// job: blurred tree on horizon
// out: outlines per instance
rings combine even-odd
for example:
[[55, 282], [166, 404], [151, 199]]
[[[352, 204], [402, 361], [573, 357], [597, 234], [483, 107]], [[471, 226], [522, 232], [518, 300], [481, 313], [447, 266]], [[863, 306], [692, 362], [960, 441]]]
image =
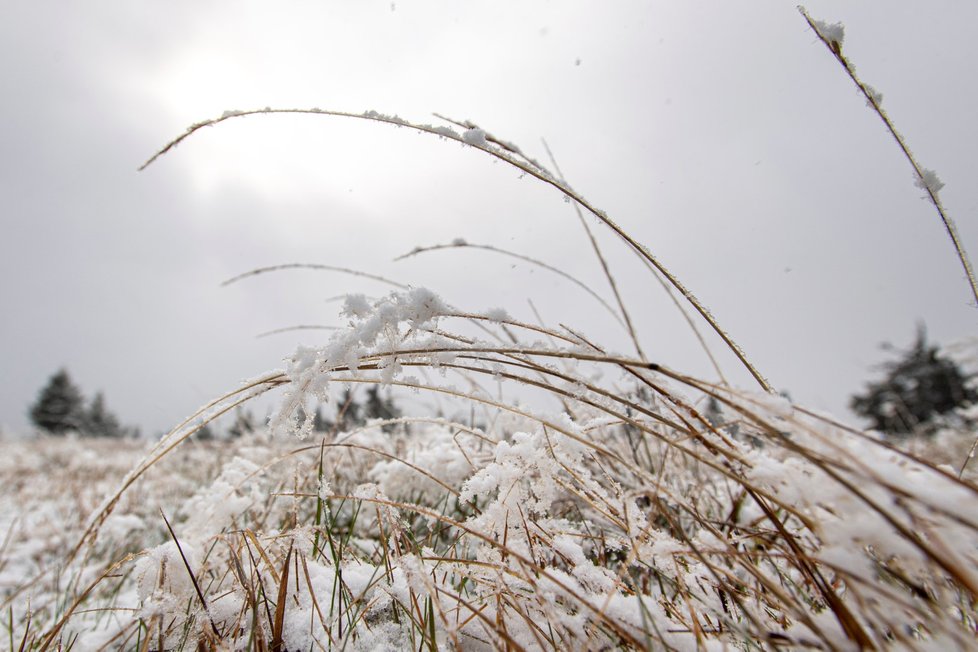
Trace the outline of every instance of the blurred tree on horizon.
[[899, 351], [890, 346], [884, 348], [897, 351], [899, 359], [883, 363], [884, 377], [881, 381], [868, 383], [864, 394], [852, 395], [850, 406], [856, 413], [871, 420], [873, 428], [892, 436], [899, 437], [921, 434], [933, 434], [936, 418], [978, 401], [978, 391], [970, 384], [971, 377], [963, 372], [953, 360], [942, 353], [938, 346], [926, 343], [926, 329], [920, 324], [913, 344], [907, 351]]
[[62, 435], [70, 431], [82, 431], [86, 418], [83, 395], [78, 387], [74, 384], [65, 368], [60, 368], [49, 380], [38, 396], [37, 400], [30, 409], [29, 415], [33, 424], [39, 428], [56, 435]]
[[49, 380], [39, 393], [36, 401], [29, 410], [30, 421], [40, 429], [55, 435], [64, 435], [72, 431], [84, 436], [103, 437], [139, 437], [139, 428], [122, 426], [117, 416], [107, 409], [103, 392], [98, 392], [86, 408], [84, 395], [73, 381], [65, 368], [60, 368]]

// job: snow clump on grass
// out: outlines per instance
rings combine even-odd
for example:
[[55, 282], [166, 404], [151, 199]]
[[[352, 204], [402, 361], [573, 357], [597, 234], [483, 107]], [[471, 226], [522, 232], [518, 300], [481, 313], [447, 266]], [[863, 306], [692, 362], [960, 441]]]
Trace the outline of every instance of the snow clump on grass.
[[819, 34], [824, 40], [841, 48], [844, 40], [845, 32], [844, 26], [841, 22], [831, 23], [824, 21], [813, 19], [813, 23]]
[[936, 196], [945, 185], [940, 179], [938, 175], [934, 170], [923, 168], [920, 175], [915, 178], [915, 185], [919, 188], [926, 191], [932, 195]]

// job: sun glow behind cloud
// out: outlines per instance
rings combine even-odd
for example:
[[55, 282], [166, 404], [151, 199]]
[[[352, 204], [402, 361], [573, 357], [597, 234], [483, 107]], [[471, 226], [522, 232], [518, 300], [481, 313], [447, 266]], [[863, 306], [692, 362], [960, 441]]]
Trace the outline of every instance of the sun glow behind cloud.
[[[455, 7], [451, 12], [435, 13], [371, 2], [339, 7], [325, 5], [306, 7], [299, 20], [277, 7], [246, 2], [234, 15], [235, 31], [193, 30], [166, 54], [156, 73], [139, 81], [145, 92], [178, 129], [229, 110], [318, 107], [348, 111], [378, 110], [425, 122], [436, 121], [430, 113], [437, 110], [460, 119], [478, 118], [489, 127], [498, 119], [513, 120], [513, 112], [526, 109], [540, 91], [556, 83], [569, 90], [582, 48], [569, 36], [570, 25], [538, 7], [521, 11], [520, 21], [495, 13], [482, 13], [475, 7]], [[314, 179], [335, 178], [344, 186], [344, 172], [359, 155], [391, 146], [386, 127], [361, 128], [354, 124], [311, 126], [309, 117], [253, 117], [194, 138], [195, 155], [184, 162], [201, 192], [213, 192], [225, 179], [247, 180], [249, 186], [265, 194], [308, 187]], [[560, 67], [535, 80], [525, 75], [527, 47], [541, 60]], [[518, 98], [516, 103], [484, 101], [490, 89], [497, 89], [500, 97]], [[534, 140], [554, 126], [525, 125]], [[211, 7], [211, 16], [198, 24], [220, 23], [222, 12]], [[313, 152], [330, 152], [328, 157], [315, 156]], [[413, 163], [415, 169], [427, 163], [423, 160]]]

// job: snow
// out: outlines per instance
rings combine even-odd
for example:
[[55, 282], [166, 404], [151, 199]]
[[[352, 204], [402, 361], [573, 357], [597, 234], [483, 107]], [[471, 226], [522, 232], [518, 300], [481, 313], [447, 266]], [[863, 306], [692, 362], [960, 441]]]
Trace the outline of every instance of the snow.
[[[911, 598], [877, 572], [880, 559], [944, 597], [956, 595], [945, 571], [891, 525], [926, 531], [927, 540], [971, 580], [978, 557], [978, 505], [972, 488], [868, 439], [802, 415], [783, 398], [731, 393], [727, 412], [743, 415], [724, 466], [693, 465], [691, 456], [709, 454], [698, 442], [683, 437], [673, 442], [687, 453], [662, 456], [669, 431], [650, 423], [648, 446], [655, 458], [649, 474], [634, 466], [633, 453], [617, 419], [600, 409], [583, 407], [526, 418], [511, 413], [474, 432], [447, 419], [411, 422], [410, 428], [385, 433], [376, 422], [354, 432], [296, 449], [291, 438], [254, 433], [244, 440], [178, 448], [153, 477], [143, 477], [102, 526], [95, 546], [72, 572], [79, 581], [94, 581], [107, 558], [118, 559], [135, 544], [139, 551], [70, 621], [82, 644], [100, 645], [135, 621], [172, 623], [163, 644], [176, 649], [185, 628], [196, 637], [209, 616], [223, 632], [244, 632], [230, 650], [246, 645], [251, 599], [240, 578], [274, 594], [287, 551], [294, 550], [284, 633], [289, 648], [335, 647], [341, 619], [349, 650], [400, 649], [411, 644], [411, 619], [393, 620], [393, 610], [432, 598], [438, 640], [474, 640], [487, 634], [467, 605], [476, 605], [491, 622], [504, 617], [509, 634], [525, 648], [534, 648], [534, 633], [508, 610], [497, 613], [495, 595], [522, 602], [570, 648], [580, 647], [610, 622], [629, 636], [680, 649], [698, 649], [696, 638], [687, 632], [675, 593], [661, 593], [655, 580], [638, 592], [629, 582], [653, 569], [670, 586], [682, 585], [705, 619], [725, 621], [732, 602], [722, 603], [707, 561], [734, 577], [745, 593], [778, 604], [754, 576], [803, 592], [809, 584], [781, 551], [755, 566], [750, 555], [731, 555], [732, 545], [759, 555], [773, 534], [756, 499], [741, 492], [741, 481], [778, 510], [779, 522], [854, 610], [866, 600], [879, 604], [884, 616], [861, 615], [887, 627], [907, 616], [902, 605]], [[17, 495], [0, 510], [0, 529], [11, 532], [0, 572], [0, 590], [9, 590], [62, 559], [109, 485], [95, 481], [110, 471], [118, 477], [142, 451], [136, 445], [93, 448], [88, 441], [61, 439], [50, 442], [5, 442], [0, 481]], [[400, 342], [416, 323], [427, 323], [447, 309], [434, 294], [413, 290], [370, 303], [356, 302], [348, 331], [360, 357], [390, 344], [360, 336], [387, 330]], [[845, 648], [846, 639], [835, 619], [810, 614], [815, 629], [785, 625], [785, 612], [752, 611], [767, 630]], [[30, 602], [36, 622], [50, 622], [65, 575], [37, 585]], [[51, 477], [25, 483], [21, 469], [53, 464], [63, 479], [77, 478], [76, 490], [43, 494]], [[934, 641], [958, 627], [954, 610], [925, 610]], [[703, 521], [685, 519], [682, 537], [657, 516], [651, 499], [666, 505], [668, 515], [699, 509]], [[706, 649], [730, 647], [752, 631], [730, 621], [723, 634], [707, 636]], [[159, 520], [158, 504], [168, 513], [188, 564]], [[87, 506], [73, 523], [65, 520], [64, 495]], [[209, 601], [205, 615], [185, 566], [190, 565]], [[296, 360], [321, 360], [328, 347], [298, 351]], [[862, 492], [858, 497], [815, 460], [832, 460], [831, 470]], [[119, 607], [113, 620], [97, 617], [108, 604]], [[785, 433], [770, 436], [757, 424], [775, 424]], [[324, 538], [328, 527], [349, 533], [343, 537]], [[451, 598], [464, 583], [466, 605]], [[409, 335], [416, 346], [435, 338]], [[320, 373], [318, 366], [301, 363], [304, 372]]]
[[363, 294], [354, 294], [352, 295], [346, 295], [341, 314], [353, 318], [361, 318], [369, 314], [371, 310], [371, 305]]
[[937, 173], [933, 170], [925, 168], [921, 168], [921, 175], [916, 177], [915, 181], [915, 185], [919, 188], [926, 191], [935, 196], [945, 185], [939, 178]]
[[443, 137], [455, 140], [459, 140], [461, 138], [457, 132], [453, 129], [449, 127], [443, 126], [431, 127], [437, 134]]
[[813, 23], [820, 36], [825, 40], [831, 44], [836, 44], [841, 48], [844, 38], [844, 26], [841, 22], [831, 23], [813, 19]]
[[465, 131], [462, 135], [463, 141], [470, 145], [486, 148], [490, 145], [486, 139], [486, 133], [484, 130], [477, 128], [472, 128]]
[[881, 106], [883, 101], [883, 94], [878, 91], [872, 86], [863, 82], [862, 86], [868, 96], [867, 102], [867, 106], [874, 108]]

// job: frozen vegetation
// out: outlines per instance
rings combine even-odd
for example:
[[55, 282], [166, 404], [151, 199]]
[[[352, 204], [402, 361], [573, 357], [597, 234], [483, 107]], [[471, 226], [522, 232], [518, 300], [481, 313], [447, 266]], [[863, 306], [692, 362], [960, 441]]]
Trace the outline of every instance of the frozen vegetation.
[[[228, 442], [187, 442], [157, 457], [200, 423], [190, 424], [150, 450], [136, 442], [55, 437], [4, 443], [0, 480], [6, 489], [0, 578], [15, 650], [22, 639], [40, 649], [73, 643], [75, 649], [275, 649], [475, 649], [723, 648], [724, 644], [832, 649], [889, 646], [940, 649], [969, 648], [974, 636], [978, 511], [974, 485], [958, 479], [958, 469], [920, 461], [940, 455], [959, 465], [975, 434], [947, 429], [908, 453], [810, 414], [780, 398], [716, 388], [633, 359], [608, 357], [555, 331], [563, 346], [459, 341], [448, 336], [451, 310], [428, 292], [417, 291], [351, 307], [353, 326], [326, 346], [297, 353], [288, 371], [265, 378], [263, 386], [286, 385], [279, 427], [301, 432], [298, 407], [335, 383], [389, 383], [466, 396], [482, 406], [474, 422], [415, 417], [373, 422], [350, 432], [318, 433], [305, 439], [262, 430]], [[498, 410], [488, 386], [498, 379], [544, 384], [564, 405], [548, 414], [530, 414], [513, 404]], [[421, 366], [462, 373], [473, 381], [466, 389], [413, 378], [408, 370]], [[109, 510], [121, 482], [130, 483]]]
[[[341, 310], [345, 327], [292, 354], [285, 369], [267, 373], [209, 404], [154, 444], [59, 437], [3, 443], [0, 573], [4, 643], [12, 649], [259, 650], [898, 649], [962, 649], [975, 647], [978, 582], [978, 492], [966, 460], [975, 435], [966, 412], [928, 440], [895, 446], [881, 433], [856, 430], [780, 398], [704, 306], [650, 252], [554, 173], [472, 122], [437, 128], [374, 112], [356, 114], [314, 109], [305, 112], [391, 124], [460, 143], [553, 187], [575, 207], [615, 233], [691, 306], [758, 381], [750, 391], [696, 379], [646, 359], [624, 302], [612, 291], [608, 303], [634, 342], [634, 354], [614, 354], [566, 326], [549, 327], [519, 322], [497, 307], [483, 312], [449, 305], [429, 289], [403, 287], [378, 299], [350, 295]], [[324, 431], [315, 426], [318, 405], [342, 411], [341, 390], [366, 385], [439, 396], [448, 417], [415, 415]], [[229, 441], [195, 441], [204, 424], [271, 390], [280, 397], [267, 427]], [[812, 28], [840, 59], [843, 26], [815, 22]], [[203, 126], [276, 110], [238, 111], [195, 125], [161, 155]], [[940, 181], [911, 161], [936, 207]], [[523, 404], [521, 392], [535, 392], [548, 400]]]

